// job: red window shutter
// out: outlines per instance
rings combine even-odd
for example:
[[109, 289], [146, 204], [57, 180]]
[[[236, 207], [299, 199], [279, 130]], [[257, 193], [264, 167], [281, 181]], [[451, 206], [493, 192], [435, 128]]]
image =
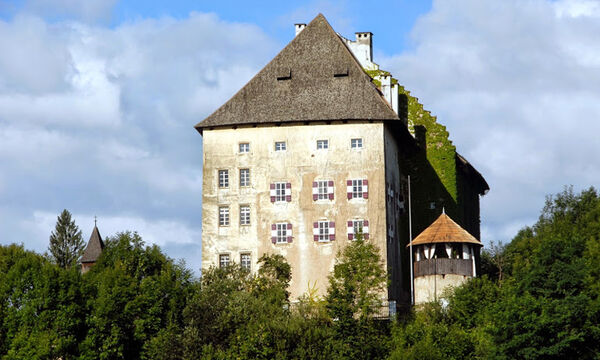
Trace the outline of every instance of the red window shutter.
[[272, 238], [271, 236], [271, 242], [274, 244], [276, 244], [277, 238], [273, 236]]
[[317, 188], [318, 187], [318, 183], [317, 182], [313, 182], [312, 185], [313, 188]]
[[293, 241], [292, 236], [288, 236], [287, 238], [287, 242], [289, 243], [293, 243], [291, 242]]
[[291, 195], [286, 195], [286, 202], [291, 202]]
[[353, 221], [348, 221], [347, 223], [347, 227], [353, 227]]
[[334, 193], [329, 193], [329, 194], [328, 197], [329, 195], [329, 200], [334, 200]]
[[318, 199], [318, 194], [313, 194], [313, 201], [319, 200]]
[[331, 221], [329, 223], [329, 227], [331, 228], [335, 228], [335, 222]]
[[354, 235], [352, 234], [348, 234], [348, 240], [353, 240]]
[[271, 226], [271, 230], [276, 230], [276, 224], [272, 224]]
[[318, 222], [314, 222], [313, 224], [313, 228], [318, 228]]
[[363, 222], [363, 226], [366, 227], [370, 226], [369, 225], [369, 224], [368, 220], [364, 220]]
[[352, 193], [350, 192], [347, 193], [347, 198], [348, 200], [352, 199]]
[[274, 197], [276, 196], [271, 196], [270, 199], [271, 202], [274, 203], [276, 198]]
[[319, 236], [318, 235], [314, 235], [314, 241], [318, 241], [319, 240]]
[[364, 199], [368, 199], [368, 181], [369, 180], [365, 179], [363, 181], [363, 190], [365, 186], [366, 187], [367, 187], [366, 191], [363, 192], [363, 197]]
[[334, 185], [334, 183], [331, 179], [329, 182], [328, 180], [328, 185], [329, 187], [333, 187]]
[[368, 180], [367, 179], [363, 179], [363, 185], [366, 185], [364, 186], [368, 185]]
[[275, 189], [275, 185], [276, 184], [272, 183], [270, 185], [270, 190], [274, 190]]
[[329, 240], [332, 241], [336, 240], [335, 239], [335, 234], [330, 234], [329, 236]]
[[291, 183], [286, 183], [286, 189], [291, 189]]
[[352, 180], [347, 180], [347, 186], [352, 186]]
[[363, 236], [364, 239], [369, 239], [369, 233], [364, 233]]
[[290, 223], [287, 224], [287, 229], [290, 230], [292, 230], [292, 224]]

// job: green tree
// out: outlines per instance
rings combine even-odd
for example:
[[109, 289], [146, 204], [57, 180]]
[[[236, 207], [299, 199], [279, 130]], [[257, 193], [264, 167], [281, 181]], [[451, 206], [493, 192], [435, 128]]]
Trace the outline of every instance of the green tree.
[[178, 358], [183, 321], [182, 309], [186, 306], [193, 284], [190, 272], [181, 264], [177, 264], [163, 254], [157, 246], [146, 246], [137, 233], [125, 232], [106, 239], [106, 245], [96, 265], [83, 278], [83, 291], [88, 298], [86, 306], [88, 331], [80, 347], [82, 359], [161, 359]]
[[377, 246], [360, 238], [348, 244], [337, 256], [333, 272], [329, 277], [329, 286], [326, 298], [326, 306], [332, 319], [336, 337], [343, 345], [339, 350], [339, 356], [351, 358], [362, 358], [367, 359], [383, 357], [387, 352], [387, 328], [385, 323], [372, 318], [382, 308], [383, 300], [387, 300], [387, 277]]
[[72, 220], [70, 212], [64, 209], [60, 215], [57, 218], [55, 229], [50, 236], [48, 249], [56, 264], [63, 268], [67, 268], [75, 265], [78, 260], [81, 256], [84, 250], [84, 243], [82, 239], [82, 234], [74, 220]]

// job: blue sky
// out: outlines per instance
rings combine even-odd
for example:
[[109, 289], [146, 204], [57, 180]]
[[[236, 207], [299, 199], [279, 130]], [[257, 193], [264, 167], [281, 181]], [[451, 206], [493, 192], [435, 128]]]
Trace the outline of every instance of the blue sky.
[[201, 245], [202, 138], [192, 127], [226, 101], [292, 39], [296, 22], [308, 22], [321, 11], [339, 33], [352, 39], [354, 31], [374, 32], [374, 60], [407, 87], [448, 129], [459, 152], [471, 161], [486, 178], [492, 190], [481, 199], [483, 241], [509, 241], [521, 227], [536, 221], [546, 195], [559, 192], [572, 183], [576, 190], [598, 185], [600, 166], [598, 161], [600, 124], [600, 2], [593, 0], [462, 0], [378, 2], [376, 7], [356, 1], [264, 2], [119, 1], [115, 0], [0, 0], [0, 244], [23, 243], [26, 247], [43, 253], [58, 214], [67, 207], [88, 238], [95, 214], [103, 237], [124, 230], [137, 230], [147, 242], [159, 244], [171, 257], [185, 259], [191, 268], [199, 269]]

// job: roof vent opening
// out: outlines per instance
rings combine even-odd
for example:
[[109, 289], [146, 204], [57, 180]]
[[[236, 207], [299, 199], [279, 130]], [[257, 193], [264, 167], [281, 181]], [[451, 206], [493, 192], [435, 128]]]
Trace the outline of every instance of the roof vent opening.
[[285, 69], [280, 69], [276, 72], [276, 76], [278, 81], [284, 80], [288, 80], [292, 78], [291, 69], [289, 68], [283, 68]]
[[346, 67], [342, 68], [342, 67], [334, 69], [334, 71], [333, 76], [337, 78], [340, 77], [347, 77], [349, 74], [349, 69]]

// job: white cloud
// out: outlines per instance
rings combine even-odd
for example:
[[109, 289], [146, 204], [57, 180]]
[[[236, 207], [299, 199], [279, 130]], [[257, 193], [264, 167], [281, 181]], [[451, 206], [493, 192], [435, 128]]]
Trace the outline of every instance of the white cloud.
[[85, 21], [108, 20], [108, 19], [117, 0], [28, 0], [25, 4], [25, 10], [42, 16], [59, 17], [72, 17]]
[[600, 46], [596, 36], [600, 32], [599, 3], [595, 1], [491, 0], [434, 1], [431, 12], [420, 18], [412, 32], [414, 50], [379, 60], [383, 68], [392, 72], [448, 129], [457, 148], [482, 172], [490, 184], [491, 190], [482, 200], [482, 231], [485, 240], [510, 240], [519, 228], [535, 220], [543, 205], [545, 195], [560, 192], [565, 184], [573, 184], [577, 190], [597, 184], [600, 165], [595, 159], [600, 150], [597, 134], [600, 130]]
[[[181, 20], [167, 18], [142, 20], [110, 28], [71, 20], [51, 23], [30, 14], [18, 14], [11, 20], [0, 23], [0, 243], [23, 242], [27, 248], [43, 251], [58, 214], [65, 207], [76, 216], [78, 224], [91, 223], [91, 213], [102, 214], [102, 234], [130, 229], [138, 231], [146, 241], [159, 244], [178, 256], [184, 256], [195, 268], [199, 268], [202, 174], [202, 137], [192, 128], [230, 97], [266, 63], [275, 51], [275, 43], [254, 25], [224, 22], [212, 14], [193, 13]], [[78, 12], [76, 3], [67, 1], [58, 3], [65, 11]], [[47, 0], [29, 3], [30, 8], [50, 4]]]

